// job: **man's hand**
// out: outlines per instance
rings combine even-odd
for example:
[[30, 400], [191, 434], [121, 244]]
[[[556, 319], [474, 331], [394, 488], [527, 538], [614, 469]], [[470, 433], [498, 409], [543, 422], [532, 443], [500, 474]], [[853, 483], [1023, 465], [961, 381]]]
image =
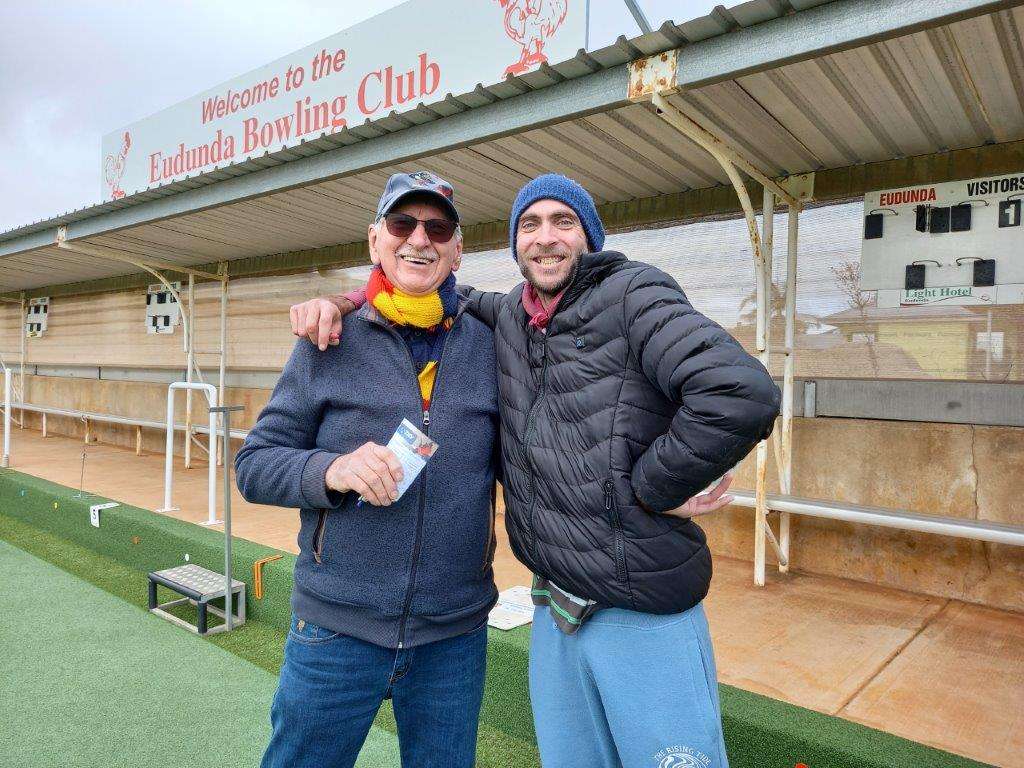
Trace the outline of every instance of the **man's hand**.
[[293, 334], [299, 337], [305, 336], [323, 352], [329, 344], [333, 346], [339, 343], [342, 326], [342, 316], [354, 310], [356, 305], [342, 296], [315, 298], [300, 304], [292, 305], [290, 309], [290, 316]]
[[684, 518], [690, 518], [710, 513], [730, 504], [735, 500], [733, 496], [723, 495], [730, 485], [733, 479], [732, 473], [727, 473], [715, 487], [709, 492], [692, 497], [680, 507], [664, 512], [663, 514]]
[[368, 441], [355, 451], [338, 457], [328, 468], [325, 479], [327, 487], [340, 492], [353, 491], [375, 506], [388, 506], [398, 498], [397, 484], [403, 478], [403, 471], [400, 463], [394, 453], [388, 448]]

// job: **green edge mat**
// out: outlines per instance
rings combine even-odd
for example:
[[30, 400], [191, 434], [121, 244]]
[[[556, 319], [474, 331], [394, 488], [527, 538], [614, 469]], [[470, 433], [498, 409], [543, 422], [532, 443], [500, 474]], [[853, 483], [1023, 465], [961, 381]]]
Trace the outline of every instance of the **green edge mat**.
[[[146, 572], [183, 563], [186, 552], [190, 561], [217, 571], [223, 569], [223, 538], [222, 533], [124, 504], [103, 512], [99, 529], [90, 526], [88, 506], [109, 500], [95, 495], [77, 499], [75, 490], [12, 470], [0, 470], [0, 538], [135, 605], [146, 606]], [[793, 768], [798, 762], [812, 768], [977, 768], [985, 765], [844, 720], [724, 685], [720, 687], [726, 741], [732, 768]], [[534, 740], [526, 677], [529, 627], [509, 632], [490, 630], [487, 686], [481, 719], [478, 765], [496, 768], [540, 766]], [[233, 576], [251, 585], [253, 560], [281, 553], [284, 557], [264, 567], [264, 600], [248, 598], [248, 622], [240, 630], [210, 636], [205, 640], [276, 674], [280, 666], [288, 621], [294, 556], [238, 538], [233, 545]], [[375, 725], [393, 733], [396, 727], [389, 706], [383, 707]]]

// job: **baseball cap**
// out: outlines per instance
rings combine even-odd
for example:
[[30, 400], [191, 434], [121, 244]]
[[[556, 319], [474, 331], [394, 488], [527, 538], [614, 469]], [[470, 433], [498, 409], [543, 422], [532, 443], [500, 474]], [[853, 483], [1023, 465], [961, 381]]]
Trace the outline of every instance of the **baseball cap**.
[[398, 203], [404, 198], [412, 194], [420, 194], [434, 197], [451, 215], [457, 224], [460, 220], [459, 215], [454, 203], [453, 187], [446, 181], [428, 171], [420, 171], [412, 173], [396, 173], [389, 178], [378, 204], [376, 215], [377, 220], [384, 216]]

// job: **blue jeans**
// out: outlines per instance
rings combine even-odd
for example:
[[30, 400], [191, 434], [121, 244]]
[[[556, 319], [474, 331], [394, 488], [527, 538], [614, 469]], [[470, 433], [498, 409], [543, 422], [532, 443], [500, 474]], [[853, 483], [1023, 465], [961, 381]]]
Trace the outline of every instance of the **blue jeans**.
[[483, 694], [487, 647], [486, 625], [459, 637], [401, 650], [384, 648], [293, 618], [285, 648], [285, 657], [271, 711], [272, 736], [262, 762], [262, 768], [347, 768], [353, 766], [378, 710], [385, 698], [392, 698], [403, 766], [422, 768], [468, 768], [474, 764], [478, 721]]
[[715, 665], [708, 626], [701, 603], [686, 611], [670, 615], [654, 615], [613, 608], [598, 611], [572, 636], [558, 631], [546, 606], [535, 609], [530, 651], [530, 690], [541, 762], [545, 768], [683, 768], [728, 768], [722, 729]]

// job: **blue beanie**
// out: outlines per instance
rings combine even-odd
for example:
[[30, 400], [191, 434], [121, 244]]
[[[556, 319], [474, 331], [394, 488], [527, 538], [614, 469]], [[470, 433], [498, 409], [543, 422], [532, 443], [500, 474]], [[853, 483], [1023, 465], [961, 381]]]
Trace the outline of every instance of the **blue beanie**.
[[510, 245], [513, 257], [517, 259], [516, 246], [516, 237], [519, 220], [523, 212], [537, 201], [547, 199], [557, 200], [572, 208], [579, 218], [586, 235], [590, 252], [596, 252], [602, 250], [605, 238], [605, 232], [592, 197], [580, 184], [564, 176], [557, 174], [544, 174], [527, 183], [519, 192], [513, 204], [510, 221]]

